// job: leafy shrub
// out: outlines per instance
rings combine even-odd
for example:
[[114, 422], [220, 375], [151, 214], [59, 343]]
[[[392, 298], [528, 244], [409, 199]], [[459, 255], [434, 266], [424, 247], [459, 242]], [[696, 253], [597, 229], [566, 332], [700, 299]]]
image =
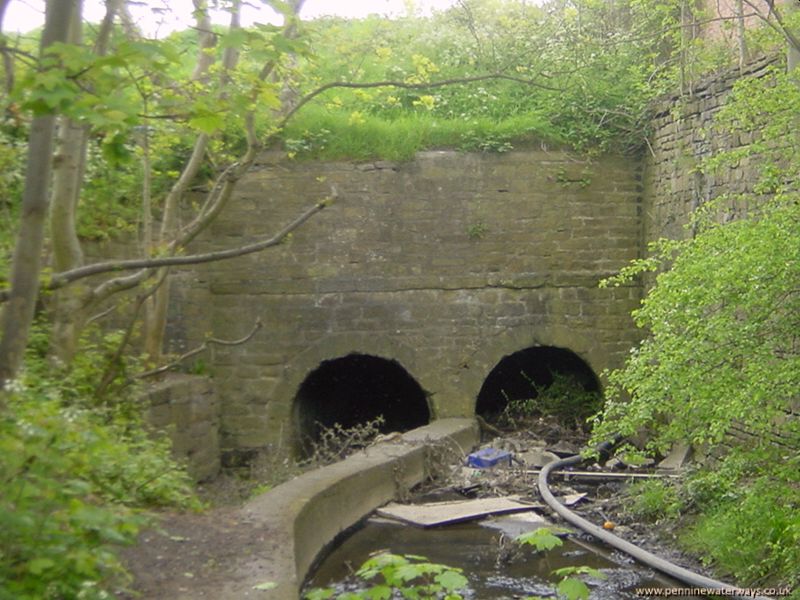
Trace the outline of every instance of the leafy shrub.
[[[749, 178], [747, 187], [712, 199], [693, 215], [691, 236], [684, 240], [661, 240], [651, 247], [651, 257], [636, 261], [611, 284], [655, 271], [655, 284], [633, 317], [647, 335], [631, 353], [624, 368], [610, 372], [605, 409], [592, 434], [597, 442], [614, 434], [632, 435], [645, 431], [649, 434], [648, 450], [658, 452], [681, 440], [703, 448], [717, 461], [689, 477], [679, 491], [683, 509], [697, 510], [697, 520], [685, 539], [720, 569], [734, 574], [742, 585], [759, 584], [767, 580], [795, 584], [798, 579], [798, 529], [800, 421], [797, 417], [797, 391], [800, 387], [800, 355], [797, 350], [797, 325], [800, 314], [800, 197], [796, 183], [800, 180], [799, 139], [794, 130], [800, 93], [796, 74], [773, 71], [763, 77], [741, 79], [706, 135], [717, 139], [750, 140], [715, 152], [700, 167], [709, 176], [731, 168], [745, 169]], [[651, 512], [673, 513], [673, 497], [651, 492]]]
[[[586, 566], [568, 566], [553, 570], [552, 574], [561, 578], [556, 587], [557, 596], [564, 600], [587, 600], [590, 593], [589, 587], [577, 576], [588, 576], [597, 579], [605, 579], [606, 575], [596, 569]], [[562, 545], [563, 541], [554, 534], [564, 531], [562, 530], [542, 527], [517, 537], [515, 541], [520, 544], [532, 546], [542, 553]], [[545, 600], [540, 596], [530, 596], [527, 600]]]
[[74, 369], [48, 369], [38, 351], [47, 339], [46, 331], [38, 326], [27, 359], [28, 370], [5, 391], [7, 410], [0, 420], [0, 529], [3, 533], [3, 544], [0, 550], [0, 597], [18, 600], [77, 599], [97, 600], [111, 597], [107, 589], [125, 582], [125, 573], [112, 547], [132, 542], [147, 519], [141, 508], [157, 506], [198, 507], [185, 471], [171, 460], [169, 440], [150, 438], [137, 411], [132, 390], [111, 405], [98, 402], [89, 392], [104, 366], [102, 348], [107, 339], [80, 353]]
[[509, 401], [500, 420], [513, 425], [520, 419], [532, 416], [541, 416], [552, 417], [563, 426], [581, 428], [585, 427], [586, 421], [602, 407], [602, 396], [599, 392], [586, 390], [582, 384], [570, 375], [554, 372], [552, 383], [546, 386], [538, 385], [523, 372], [521, 374], [529, 381], [533, 395], [529, 398]]
[[322, 600], [335, 597], [340, 600], [387, 599], [392, 598], [395, 591], [399, 591], [404, 598], [428, 599], [443, 598], [447, 600], [460, 600], [463, 596], [458, 592], [466, 587], [467, 581], [460, 569], [429, 562], [424, 556], [408, 555], [397, 555], [385, 552], [381, 552], [368, 559], [356, 572], [356, 577], [366, 582], [378, 581], [373, 585], [364, 591], [346, 592], [335, 596], [336, 592], [332, 589], [314, 589], [304, 595], [305, 600]]

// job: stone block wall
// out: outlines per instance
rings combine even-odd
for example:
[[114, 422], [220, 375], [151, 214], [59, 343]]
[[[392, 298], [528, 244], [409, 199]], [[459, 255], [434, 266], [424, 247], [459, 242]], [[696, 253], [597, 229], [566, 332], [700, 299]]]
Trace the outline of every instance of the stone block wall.
[[[196, 478], [210, 477], [219, 467], [219, 451], [290, 446], [295, 427], [291, 411], [300, 384], [322, 362], [357, 352], [398, 361], [427, 392], [434, 417], [473, 415], [476, 397], [488, 373], [503, 357], [532, 346], [553, 346], [573, 351], [598, 374], [620, 365], [639, 336], [629, 316], [642, 297], [641, 285], [601, 290], [596, 283], [643, 254], [649, 240], [692, 235], [684, 226], [694, 208], [723, 192], [745, 191], [753, 182], [747, 163], [707, 177], [696, 168], [715, 148], [740, 146], [753, 140], [716, 137], [711, 123], [740, 74], [734, 69], [699, 82], [688, 97], [665, 99], [657, 109], [643, 165], [628, 157], [605, 157], [588, 161], [561, 151], [520, 150], [504, 154], [471, 154], [448, 151], [424, 152], [408, 163], [295, 162], [267, 152], [240, 184], [226, 211], [189, 251], [200, 252], [234, 247], [269, 237], [317, 201], [334, 194], [335, 202], [294, 233], [283, 246], [233, 260], [176, 270], [168, 334], [170, 350], [179, 352], [195, 347], [210, 335], [223, 340], [243, 337], [259, 319], [265, 327], [245, 346], [215, 347], [206, 357], [219, 400], [205, 379], [172, 379], [153, 390], [150, 417], [157, 427], [171, 426], [177, 454], [187, 457]], [[745, 75], [763, 76], [775, 59], [763, 59], [748, 66]], [[723, 218], [733, 218], [741, 207], [731, 206]]]
[[[781, 58], [772, 56], [752, 61], [741, 74], [738, 68], [711, 75], [694, 85], [689, 96], [665, 98], [656, 108], [652, 123], [653, 131], [644, 159], [643, 179], [644, 189], [644, 241], [648, 242], [664, 237], [678, 240], [692, 234], [686, 227], [692, 210], [723, 193], [735, 194], [751, 190], [756, 180], [749, 159], [744, 159], [737, 165], [706, 176], [697, 170], [703, 160], [720, 148], [732, 149], [752, 143], [752, 135], [738, 136], [734, 139], [721, 134], [713, 126], [714, 116], [724, 104], [739, 77], [760, 77], [765, 75], [770, 67], [779, 63]], [[733, 219], [748, 207], [730, 203], [719, 216], [724, 220]]]
[[273, 234], [309, 206], [335, 191], [336, 201], [293, 234], [292, 239], [276, 249], [193, 269], [194, 292], [179, 295], [174, 314], [184, 315], [187, 301], [197, 315], [178, 324], [186, 339], [198, 339], [198, 328], [207, 328], [216, 338], [235, 339], [248, 333], [258, 318], [265, 327], [248, 345], [216, 348], [212, 360], [214, 380], [221, 398], [221, 447], [239, 449], [285, 444], [293, 437], [292, 404], [300, 384], [321, 362], [356, 352], [398, 361], [428, 393], [435, 417], [473, 415], [476, 397], [487, 374], [505, 356], [536, 344], [571, 349], [597, 373], [620, 364], [638, 337], [629, 315], [641, 299], [638, 286], [599, 290], [597, 282], [639, 255], [641, 245], [640, 184], [637, 162], [620, 156], [587, 161], [560, 151], [526, 150], [497, 155], [437, 151], [423, 153], [408, 163], [291, 162], [266, 154], [243, 180], [229, 206], [192, 251], [216, 250], [242, 245]]
[[148, 387], [144, 393], [148, 406], [145, 413], [146, 420], [155, 430], [163, 432], [172, 440], [174, 457], [187, 464], [189, 474], [197, 481], [207, 480], [216, 476], [220, 469], [219, 418], [220, 405], [212, 381], [206, 377], [172, 374], [163, 380]]

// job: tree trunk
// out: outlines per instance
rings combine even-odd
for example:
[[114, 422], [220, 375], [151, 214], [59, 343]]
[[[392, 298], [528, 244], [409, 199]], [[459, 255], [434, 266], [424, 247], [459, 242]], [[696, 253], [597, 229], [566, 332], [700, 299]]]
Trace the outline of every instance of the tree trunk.
[[[84, 125], [63, 116], [59, 121], [57, 150], [53, 165], [53, 188], [50, 211], [50, 228], [53, 256], [53, 271], [58, 273], [80, 267], [83, 262], [83, 253], [77, 233], [76, 221], [78, 204], [85, 168], [88, 135]], [[84, 292], [84, 286], [76, 286], [75, 289], [64, 289], [55, 294], [53, 300], [53, 333], [51, 341], [51, 352], [61, 363], [69, 364], [77, 348], [77, 340], [84, 321], [81, 308], [81, 298]], [[68, 42], [76, 45], [82, 43], [82, 25], [80, 12], [75, 12], [70, 28]]]
[[[797, 43], [800, 41], [800, 32], [792, 31], [788, 39], [787, 60], [787, 70], [791, 72], [800, 65], [800, 44]], [[797, 3], [791, 1], [786, 3], [787, 11], [791, 15], [795, 15], [800, 8], [797, 7]]]
[[[10, 299], [6, 305], [2, 318], [2, 337], [0, 341], [0, 390], [15, 377], [21, 365], [27, 344], [39, 289], [39, 277], [41, 269], [41, 259], [48, 205], [56, 116], [52, 114], [38, 115], [32, 121], [29, 137], [25, 182], [19, 228], [12, 263]], [[56, 42], [66, 42], [73, 13], [79, 11], [79, 0], [47, 0], [45, 25], [41, 40], [40, 53]]]
[[[198, 134], [191, 157], [165, 199], [164, 212], [159, 237], [160, 244], [164, 245], [174, 240], [178, 229], [178, 214], [181, 201], [188, 187], [199, 171], [203, 163], [210, 138], [205, 134]], [[159, 362], [163, 348], [170, 292], [170, 277], [165, 277], [160, 287], [151, 297], [145, 306], [144, 333], [144, 353], [153, 362]], [[206, 78], [214, 60], [213, 55], [209, 50], [216, 44], [216, 38], [211, 32], [211, 24], [206, 0], [194, 0], [199, 40], [199, 50], [196, 65], [191, 78], [198, 81]], [[233, 22], [238, 23], [238, 6], [234, 6]]]
[[736, 23], [737, 33], [738, 56], [738, 60], [740, 75], [743, 74], [744, 67], [748, 59], [748, 52], [746, 38], [746, 28], [744, 14], [744, 5], [743, 0], [735, 0]]
[[12, 56], [6, 42], [6, 39], [2, 32], [2, 27], [4, 20], [6, 10], [11, 0], [0, 0], [0, 52], [2, 56], [4, 71], [4, 87], [6, 94], [10, 94], [14, 86], [14, 65]]
[[[57, 274], [83, 265], [83, 254], [77, 231], [77, 212], [85, 171], [89, 132], [87, 127], [68, 118], [61, 118], [59, 130], [59, 144], [53, 170], [53, 190], [50, 215], [50, 227], [53, 249], [53, 270]], [[66, 364], [71, 361], [77, 349], [78, 339], [88, 317], [85, 301], [90, 291], [86, 285], [80, 285], [73, 289], [66, 289], [58, 292], [53, 298], [53, 333], [51, 343], [51, 352], [56, 359]], [[95, 52], [99, 57], [107, 54], [114, 21], [123, 4], [123, 0], [106, 0], [106, 12], [96, 39]], [[81, 15], [79, 10], [73, 18], [69, 34], [69, 43], [81, 44], [83, 40]]]

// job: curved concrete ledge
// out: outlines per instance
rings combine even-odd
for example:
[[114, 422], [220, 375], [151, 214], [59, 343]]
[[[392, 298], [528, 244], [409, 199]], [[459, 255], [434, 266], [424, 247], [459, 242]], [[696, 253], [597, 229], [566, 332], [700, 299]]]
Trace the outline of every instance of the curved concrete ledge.
[[[238, 600], [244, 598], [279, 600], [297, 600], [303, 580], [320, 551], [340, 533], [375, 509], [423, 481], [426, 475], [426, 454], [428, 449], [444, 445], [465, 453], [479, 441], [479, 429], [475, 420], [470, 418], [452, 418], [439, 420], [406, 433], [394, 441], [377, 444], [339, 463], [307, 473], [249, 501], [242, 509], [248, 521], [269, 533], [269, 541], [278, 548], [267, 556], [243, 556], [222, 589], [208, 591], [206, 596], [220, 600]], [[272, 581], [278, 586], [270, 590], [257, 590], [254, 586]]]

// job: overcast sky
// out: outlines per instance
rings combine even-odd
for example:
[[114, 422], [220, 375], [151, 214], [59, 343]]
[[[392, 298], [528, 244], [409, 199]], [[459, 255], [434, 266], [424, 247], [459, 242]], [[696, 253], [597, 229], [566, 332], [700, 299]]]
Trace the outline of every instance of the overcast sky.
[[[374, 13], [386, 16], [399, 16], [407, 13], [409, 2], [405, 0], [306, 0], [302, 13], [303, 17], [308, 19], [323, 15], [337, 15], [345, 17], [359, 17]], [[177, 29], [183, 29], [191, 22], [192, 0], [150, 0], [147, 7], [135, 7], [132, 11], [142, 30], [149, 35], [165, 34]], [[6, 14], [3, 29], [7, 31], [28, 31], [43, 24], [43, 0], [12, 0]], [[255, 21], [261, 22], [274, 21], [274, 13], [267, 8], [255, 8], [263, 3], [258, 0], [250, 0], [242, 11], [245, 26]], [[458, 0], [411, 0], [416, 11], [425, 14], [452, 6]], [[84, 16], [90, 21], [99, 21], [104, 13], [103, 0], [84, 0]], [[170, 10], [169, 14], [154, 14], [151, 8], [168, 6]], [[225, 13], [216, 16], [215, 20], [221, 23], [225, 22]]]

